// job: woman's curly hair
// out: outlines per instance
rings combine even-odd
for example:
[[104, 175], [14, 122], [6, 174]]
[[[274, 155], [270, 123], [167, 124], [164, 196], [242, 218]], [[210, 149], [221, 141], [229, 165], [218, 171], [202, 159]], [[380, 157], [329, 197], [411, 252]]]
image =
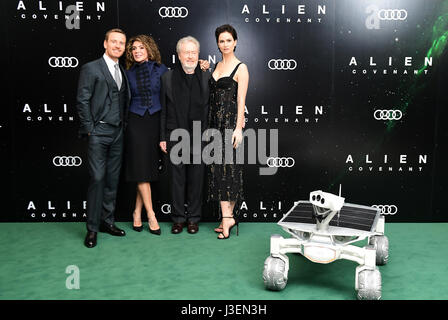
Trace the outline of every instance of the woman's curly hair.
[[161, 55], [158, 47], [156, 43], [152, 37], [147, 35], [138, 35], [129, 39], [129, 40], [126, 46], [126, 69], [130, 69], [135, 62], [132, 52], [132, 47], [135, 41], [138, 41], [142, 43], [146, 49], [148, 54], [148, 58], [150, 61], [154, 61], [158, 63], [158, 64], [162, 64], [161, 59]]

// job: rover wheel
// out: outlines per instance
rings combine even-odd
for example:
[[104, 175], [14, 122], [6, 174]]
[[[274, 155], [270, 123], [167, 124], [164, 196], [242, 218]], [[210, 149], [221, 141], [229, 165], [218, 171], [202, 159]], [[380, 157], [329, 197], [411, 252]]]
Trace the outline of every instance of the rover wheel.
[[283, 290], [287, 283], [287, 274], [284, 273], [287, 267], [285, 261], [279, 258], [269, 256], [265, 261], [264, 266], [263, 277], [264, 283], [267, 289], [278, 291]]
[[369, 239], [369, 245], [372, 245], [376, 250], [376, 264], [379, 265], [383, 265], [387, 264], [389, 256], [389, 242], [387, 237], [385, 236], [374, 236]]
[[381, 273], [377, 270], [364, 270], [359, 273], [358, 278], [358, 289], [357, 296], [359, 300], [379, 300], [381, 297]]

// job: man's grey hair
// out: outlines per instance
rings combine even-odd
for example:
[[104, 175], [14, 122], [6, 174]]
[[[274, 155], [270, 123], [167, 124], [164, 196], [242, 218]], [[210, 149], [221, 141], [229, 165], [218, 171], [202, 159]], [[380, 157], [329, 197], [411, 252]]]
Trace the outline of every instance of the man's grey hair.
[[180, 51], [180, 49], [183, 43], [187, 42], [191, 42], [195, 44], [197, 46], [198, 50], [199, 53], [200, 51], [200, 45], [199, 41], [195, 38], [191, 36], [187, 36], [182, 38], [177, 42], [176, 48], [176, 52], [179, 53]]

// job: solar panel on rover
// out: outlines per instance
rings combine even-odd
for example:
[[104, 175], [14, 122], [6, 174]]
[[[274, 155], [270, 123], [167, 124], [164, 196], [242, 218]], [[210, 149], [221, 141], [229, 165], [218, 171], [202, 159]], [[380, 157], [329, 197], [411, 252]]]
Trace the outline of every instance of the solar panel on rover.
[[303, 201], [296, 205], [293, 209], [287, 216], [282, 219], [282, 222], [301, 223], [315, 224], [316, 222], [316, 218], [314, 217], [313, 210], [313, 206], [310, 202], [306, 201]]
[[[375, 220], [376, 219], [378, 210], [375, 208], [353, 204], [345, 203], [338, 214], [335, 215], [329, 224], [330, 226], [369, 231], [373, 232], [373, 228]], [[294, 207], [290, 213], [281, 220], [281, 222], [294, 223], [316, 224], [316, 218], [313, 211], [313, 205], [307, 201], [302, 201]]]
[[377, 216], [378, 209], [366, 206], [357, 205], [353, 204], [345, 203], [341, 210], [340, 210], [339, 214], [336, 214], [329, 224], [330, 226], [334, 226], [355, 229], [373, 232], [374, 223]]

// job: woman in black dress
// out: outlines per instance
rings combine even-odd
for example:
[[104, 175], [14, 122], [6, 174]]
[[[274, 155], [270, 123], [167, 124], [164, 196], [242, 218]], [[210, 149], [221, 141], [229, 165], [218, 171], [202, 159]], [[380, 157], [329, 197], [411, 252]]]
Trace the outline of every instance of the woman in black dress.
[[[209, 128], [219, 130], [223, 141], [222, 150], [222, 164], [213, 163], [208, 167], [209, 185], [209, 200], [219, 201], [222, 218], [221, 225], [214, 230], [219, 233], [218, 239], [229, 239], [231, 229], [236, 225], [238, 234], [238, 206], [243, 198], [243, 164], [236, 164], [236, 149], [241, 144], [243, 137], [242, 132], [245, 122], [244, 114], [246, 94], [248, 89], [249, 75], [247, 66], [238, 60], [234, 53], [237, 43], [237, 34], [235, 29], [227, 24], [217, 28], [215, 34], [218, 47], [222, 55], [222, 61], [218, 62], [210, 80]], [[225, 163], [225, 145], [233, 145], [233, 164]], [[225, 140], [225, 130], [232, 130], [231, 142]], [[237, 208], [234, 214], [235, 204]]]
[[126, 150], [125, 157], [125, 168], [126, 180], [137, 183], [137, 193], [133, 218], [133, 229], [139, 232], [142, 230], [141, 212], [144, 204], [147, 213], [149, 230], [153, 234], [160, 235], [161, 231], [153, 209], [151, 187], [151, 183], [159, 180], [159, 134], [161, 105], [159, 100], [161, 83], [160, 78], [168, 69], [161, 61], [161, 56], [157, 45], [152, 37], [145, 35], [138, 35], [130, 39], [126, 48], [126, 68], [131, 90], [131, 100], [125, 145]]

